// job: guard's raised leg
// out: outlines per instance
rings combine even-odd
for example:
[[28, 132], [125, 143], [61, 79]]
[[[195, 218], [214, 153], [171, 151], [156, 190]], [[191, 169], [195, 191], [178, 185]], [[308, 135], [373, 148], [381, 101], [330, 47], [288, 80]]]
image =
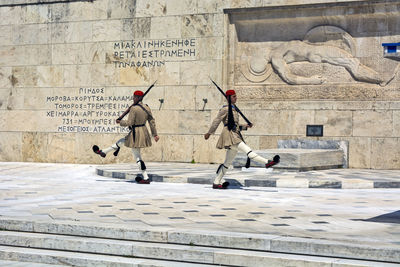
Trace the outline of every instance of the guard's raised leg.
[[101, 151], [97, 145], [94, 145], [92, 149], [93, 149], [94, 153], [98, 154], [102, 157], [106, 157], [107, 153], [111, 152], [109, 151], [114, 151], [114, 156], [117, 156], [120, 149], [120, 145], [121, 147], [124, 142], [125, 142], [125, 138], [122, 138], [119, 140], [114, 144], [109, 147], [102, 150]]
[[[269, 160], [262, 157], [256, 153], [252, 151], [250, 147], [248, 146], [243, 142], [242, 142], [238, 144], [238, 149], [243, 152], [247, 154], [247, 157], [251, 160], [257, 161], [258, 162], [264, 164], [266, 168], [269, 168], [279, 163], [280, 161], [280, 157], [279, 155], [275, 155], [273, 159], [274, 160]], [[249, 167], [249, 164], [246, 164], [246, 167]]]
[[117, 156], [119, 152], [120, 148], [124, 143], [125, 142], [125, 138], [122, 138], [120, 139], [114, 144], [107, 148], [102, 150], [105, 154], [110, 153], [108, 152], [114, 151], [114, 156]]

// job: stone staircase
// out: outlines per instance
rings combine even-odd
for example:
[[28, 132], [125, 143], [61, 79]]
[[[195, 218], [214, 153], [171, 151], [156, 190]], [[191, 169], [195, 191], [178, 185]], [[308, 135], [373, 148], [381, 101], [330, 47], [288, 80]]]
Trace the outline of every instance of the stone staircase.
[[86, 222], [35, 221], [1, 218], [0, 223], [0, 260], [9, 261], [28, 262], [40, 264], [50, 264], [57, 266], [170, 266], [280, 266], [399, 266], [400, 260], [400, 251], [394, 248], [383, 244], [333, 241], [270, 235], [223, 232], [207, 232], [203, 231], [163, 228], [138, 229], [127, 225]]
[[[333, 141], [329, 140], [325, 141], [321, 140], [278, 140], [278, 149], [256, 150], [254, 152], [267, 159], [272, 159], [276, 155], [280, 155], [281, 159], [280, 163], [272, 168], [276, 170], [295, 171], [303, 171], [318, 170], [340, 168], [347, 168], [348, 164], [347, 154], [348, 148], [348, 141]], [[247, 157], [244, 153], [238, 153], [233, 163], [234, 168], [244, 167], [246, 163]], [[264, 164], [252, 161], [250, 167], [264, 167]]]

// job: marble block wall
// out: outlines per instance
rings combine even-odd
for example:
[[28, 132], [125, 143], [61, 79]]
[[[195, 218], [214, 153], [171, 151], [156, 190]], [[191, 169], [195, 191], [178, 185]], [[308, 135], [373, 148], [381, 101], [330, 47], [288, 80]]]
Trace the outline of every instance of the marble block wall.
[[[225, 151], [215, 149], [217, 134], [205, 141], [203, 137], [224, 100], [210, 81], [210, 77], [225, 89], [234, 87], [239, 97], [238, 106], [256, 126], [244, 133], [247, 143], [254, 149], [276, 148], [278, 139], [305, 139], [306, 124], [324, 124], [324, 137], [309, 137], [313, 140], [344, 140], [349, 142], [349, 168], [400, 169], [400, 119], [399, 77], [395, 75], [387, 85], [382, 86], [379, 77], [386, 77], [397, 66], [397, 62], [383, 57], [381, 43], [396, 42], [400, 34], [399, 5], [396, 1], [335, 1], [326, 7], [326, 0], [226, 0], [110, 0], [76, 1], [3, 0], [0, 4], [0, 125], [0, 161], [20, 161], [82, 163], [110, 163], [133, 162], [129, 149], [123, 148], [117, 158], [110, 154], [104, 159], [92, 153], [92, 145], [109, 146], [127, 133], [126, 129], [118, 126], [114, 121], [131, 103], [133, 90], [144, 90], [153, 83], [158, 81], [144, 101], [152, 108], [161, 140], [143, 151], [143, 158], [150, 161], [201, 162], [220, 163], [224, 158]], [[367, 69], [364, 80], [355, 79], [343, 66], [318, 61], [316, 57], [305, 63], [295, 56], [289, 61], [291, 74], [303, 77], [320, 77], [324, 82], [320, 84], [299, 84], [305, 80], [285, 78], [277, 64], [266, 68], [264, 49], [275, 49], [294, 40], [334, 45], [360, 61]]]

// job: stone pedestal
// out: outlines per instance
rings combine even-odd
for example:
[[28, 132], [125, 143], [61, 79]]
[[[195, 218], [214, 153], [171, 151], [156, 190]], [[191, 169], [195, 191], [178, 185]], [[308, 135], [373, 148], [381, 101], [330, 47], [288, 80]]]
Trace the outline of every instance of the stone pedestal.
[[[343, 153], [341, 150], [325, 149], [269, 149], [267, 150], [261, 150], [253, 151], [261, 156], [268, 159], [272, 159], [274, 155], [280, 155], [281, 159], [280, 163], [272, 168], [279, 170], [300, 171], [305, 171], [322, 169], [341, 168], [343, 167]], [[242, 167], [246, 165], [247, 156], [243, 153], [238, 153], [238, 154], [233, 163], [233, 167]], [[264, 165], [260, 163], [252, 161], [250, 167], [264, 167]]]
[[[253, 151], [261, 156], [271, 160], [276, 155], [280, 155], [281, 160], [279, 164], [273, 167], [275, 169], [295, 171], [304, 171], [325, 169], [338, 168], [347, 168], [347, 160], [348, 142], [344, 141], [328, 140], [278, 140], [278, 149], [259, 150]], [[242, 167], [246, 165], [247, 156], [243, 153], [238, 153], [238, 154], [233, 163], [233, 167]], [[250, 167], [264, 167], [264, 164], [252, 161]]]

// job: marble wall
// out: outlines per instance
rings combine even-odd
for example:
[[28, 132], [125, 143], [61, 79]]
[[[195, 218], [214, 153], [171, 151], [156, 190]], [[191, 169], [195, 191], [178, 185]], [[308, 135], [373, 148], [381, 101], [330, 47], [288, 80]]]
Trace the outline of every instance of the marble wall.
[[[161, 140], [142, 152], [145, 159], [155, 161], [202, 162], [221, 162], [225, 151], [215, 150], [217, 134], [205, 142], [203, 136], [224, 100], [210, 81], [210, 77], [224, 88], [235, 88], [239, 97], [238, 106], [256, 126], [245, 133], [247, 143], [254, 149], [276, 148], [278, 139], [305, 139], [306, 124], [324, 124], [324, 136], [308, 139], [349, 140], [349, 164], [351, 168], [400, 169], [400, 102], [399, 77], [395, 75], [385, 84], [397, 67], [398, 61], [383, 57], [381, 43], [397, 42], [400, 33], [399, 4], [394, 1], [337, 1], [327, 6], [324, 1], [312, 0], [133, 0], [60, 1], [56, 3], [34, 0], [4, 1], [0, 4], [0, 139], [0, 160], [78, 163], [104, 163], [133, 162], [129, 149], [122, 149], [117, 158], [110, 153], [104, 160], [90, 150], [94, 143], [104, 148], [125, 135], [127, 130], [115, 124], [115, 119], [130, 105], [132, 92], [139, 89], [144, 90], [157, 80], [156, 84], [144, 101], [152, 108]], [[282, 72], [282, 64], [267, 62], [266, 54], [278, 55], [284, 46], [294, 41], [328, 48], [323, 51], [338, 51], [350, 56], [352, 62], [332, 61], [340, 57], [328, 53], [328, 61], [314, 56], [304, 61], [300, 54], [306, 47], [292, 51], [284, 56], [289, 72]], [[356, 66], [365, 66], [365, 73], [358, 75]]]

